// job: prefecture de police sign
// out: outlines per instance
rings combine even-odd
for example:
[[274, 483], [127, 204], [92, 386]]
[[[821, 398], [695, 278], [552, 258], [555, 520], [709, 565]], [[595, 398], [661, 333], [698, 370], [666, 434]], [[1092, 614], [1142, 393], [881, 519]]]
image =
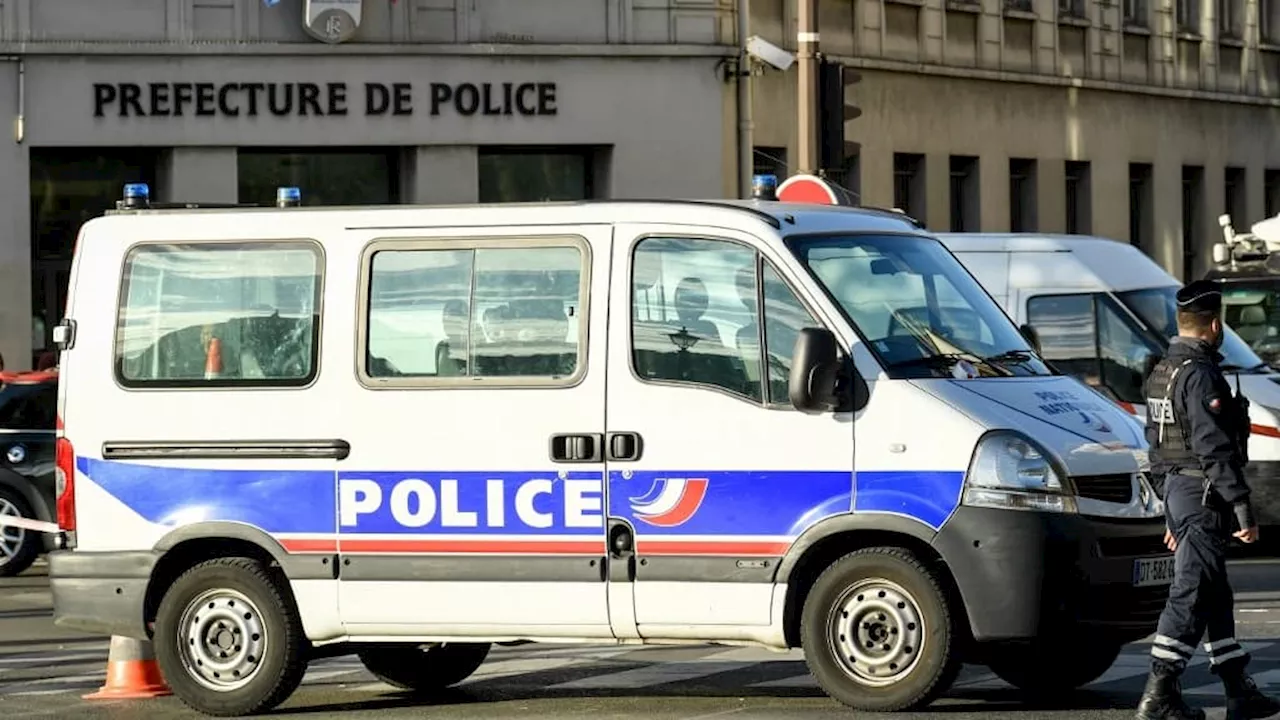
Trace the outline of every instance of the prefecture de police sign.
[[378, 534], [416, 533], [481, 533], [512, 534], [558, 532], [565, 534], [598, 534], [604, 527], [603, 483], [599, 473], [582, 472], [540, 475], [533, 473], [421, 473], [383, 472], [343, 475], [339, 477], [340, 532]]

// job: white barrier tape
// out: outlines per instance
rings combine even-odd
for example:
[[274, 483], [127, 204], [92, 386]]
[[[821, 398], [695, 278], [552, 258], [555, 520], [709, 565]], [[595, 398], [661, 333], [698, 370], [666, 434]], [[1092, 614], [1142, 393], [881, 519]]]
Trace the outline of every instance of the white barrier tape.
[[10, 526], [45, 533], [57, 533], [61, 531], [60, 527], [55, 523], [46, 522], [32, 519], [9, 515], [0, 515], [0, 526]]

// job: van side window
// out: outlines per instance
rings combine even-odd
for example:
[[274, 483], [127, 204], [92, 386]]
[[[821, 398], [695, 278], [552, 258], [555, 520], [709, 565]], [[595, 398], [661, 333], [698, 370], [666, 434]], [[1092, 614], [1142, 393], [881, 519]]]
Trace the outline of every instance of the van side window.
[[184, 387], [293, 387], [307, 385], [316, 375], [322, 278], [322, 257], [317, 246], [308, 242], [149, 244], [134, 247], [125, 259], [122, 301], [117, 320], [116, 375], [122, 386], [133, 388]]
[[1038, 332], [1043, 358], [1064, 373], [1074, 376], [1088, 384], [1097, 385], [1101, 383], [1101, 373], [1098, 359], [1096, 325], [1093, 296], [1089, 294], [1049, 295], [1030, 298], [1027, 305], [1028, 322]]
[[381, 381], [398, 378], [539, 378], [567, 384], [584, 365], [583, 302], [584, 252], [576, 246], [519, 247], [472, 247], [461, 249], [391, 249], [374, 251], [369, 272], [364, 373]]
[[1104, 388], [1118, 401], [1139, 404], [1145, 403], [1143, 388], [1145, 364], [1148, 357], [1159, 353], [1109, 297], [1098, 294], [1037, 296], [1028, 300], [1028, 319], [1039, 335], [1044, 357], [1061, 371], [1074, 376], [1091, 385]]

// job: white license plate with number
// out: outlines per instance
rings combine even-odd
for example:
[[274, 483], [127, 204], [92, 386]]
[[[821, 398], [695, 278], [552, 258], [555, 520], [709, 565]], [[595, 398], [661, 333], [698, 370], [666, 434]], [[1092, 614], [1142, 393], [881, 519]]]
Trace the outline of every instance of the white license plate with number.
[[1167, 557], [1139, 559], [1135, 561], [1133, 577], [1133, 583], [1136, 587], [1166, 585], [1172, 582], [1174, 575], [1174, 556]]

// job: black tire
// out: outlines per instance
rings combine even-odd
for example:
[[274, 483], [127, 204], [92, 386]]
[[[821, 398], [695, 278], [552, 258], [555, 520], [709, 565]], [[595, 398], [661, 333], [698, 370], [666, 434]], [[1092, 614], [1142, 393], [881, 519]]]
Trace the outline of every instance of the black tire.
[[[206, 561], [189, 569], [172, 584], [160, 602], [155, 623], [154, 649], [160, 670], [175, 696], [188, 706], [207, 715], [227, 717], [258, 714], [276, 707], [290, 696], [299, 686], [307, 668], [308, 645], [297, 611], [280, 584], [260, 561], [243, 557], [225, 557]], [[240, 687], [219, 689], [203, 682], [187, 664], [205, 644], [197, 644], [193, 636], [211, 637], [208, 633], [191, 633], [191, 628], [218, 620], [218, 641], [229, 639], [231, 654], [233, 659], [239, 657], [250, 676]], [[232, 679], [233, 670], [225, 669], [220, 673], [230, 676], [209, 681], [214, 685]], [[203, 623], [199, 620], [201, 612], [208, 613]], [[246, 612], [243, 599], [252, 604]]]
[[[836, 561], [820, 575], [807, 596], [802, 613], [801, 639], [806, 661], [813, 676], [828, 695], [857, 711], [890, 712], [922, 708], [951, 687], [961, 667], [953, 610], [937, 572], [906, 549], [894, 547], [874, 547], [853, 552]], [[848, 631], [857, 630], [857, 649], [848, 643], [856, 637]], [[871, 641], [874, 647], [868, 652], [865, 643]]]
[[439, 691], [463, 681], [477, 670], [485, 660], [490, 650], [490, 643], [443, 643], [425, 648], [419, 645], [388, 645], [367, 647], [358, 651], [357, 655], [368, 671], [384, 682], [395, 687], [419, 694]]
[[[22, 536], [12, 557], [0, 550], [0, 577], [11, 577], [16, 576], [27, 570], [34, 562], [38, 556], [43, 544], [42, 536], [34, 531], [5, 527], [0, 529], [0, 533]], [[20, 517], [28, 519], [36, 519], [31, 507], [20, 493], [10, 487], [0, 486], [0, 508], [10, 504]]]
[[1032, 643], [993, 649], [988, 658], [988, 668], [1002, 679], [1025, 693], [1043, 696], [1067, 694], [1097, 679], [1113, 666], [1123, 647], [1122, 643], [1103, 639], [1091, 640], [1085, 636], [1071, 640], [1065, 639], [1059, 642]]

